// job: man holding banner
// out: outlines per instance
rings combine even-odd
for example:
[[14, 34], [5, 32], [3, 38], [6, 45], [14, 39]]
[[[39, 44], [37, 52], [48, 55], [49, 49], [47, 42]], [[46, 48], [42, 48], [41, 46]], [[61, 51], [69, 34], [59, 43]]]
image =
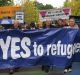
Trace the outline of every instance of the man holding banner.
[[[21, 29], [21, 27], [19, 21], [15, 20], [13, 25], [12, 25], [8, 28], [7, 26], [7, 30], [17, 29], [15, 30], [20, 29]], [[11, 68], [9, 70], [10, 75], [14, 73], [16, 71], [18, 71], [16, 70], [20, 68], [13, 68], [15, 69]], [[16, 33], [15, 32], [15, 34], [16, 34]]]
[[[78, 25], [76, 25], [75, 20], [74, 18], [70, 18], [69, 21], [69, 26], [68, 26], [64, 28], [68, 28], [79, 29]], [[65, 68], [64, 73], [69, 72], [73, 71], [72, 70], [72, 63], [66, 67]]]

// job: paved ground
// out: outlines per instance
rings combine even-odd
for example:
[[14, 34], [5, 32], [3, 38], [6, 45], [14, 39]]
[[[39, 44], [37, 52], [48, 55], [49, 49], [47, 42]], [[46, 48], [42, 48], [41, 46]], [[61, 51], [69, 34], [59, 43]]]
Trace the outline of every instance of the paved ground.
[[[40, 70], [42, 69], [27, 69], [23, 70], [25, 69], [20, 69], [19, 72], [14, 73], [13, 75], [80, 75], [80, 63], [74, 63], [73, 66], [73, 71], [70, 73], [64, 74], [62, 69], [55, 69], [57, 68], [53, 69], [53, 71], [48, 72], [50, 73], [46, 73], [42, 71]], [[6, 71], [4, 70], [3, 72], [1, 69], [0, 74], [1, 75], [9, 75], [8, 70]]]

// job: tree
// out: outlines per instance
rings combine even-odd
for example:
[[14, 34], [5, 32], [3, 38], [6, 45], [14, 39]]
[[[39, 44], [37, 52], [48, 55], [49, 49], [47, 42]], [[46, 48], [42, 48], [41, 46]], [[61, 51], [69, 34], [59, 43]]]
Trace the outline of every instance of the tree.
[[22, 6], [22, 8], [25, 14], [25, 21], [29, 23], [33, 21], [36, 22], [38, 22], [39, 17], [39, 13], [37, 7], [36, 7], [34, 2], [28, 1], [26, 1]]
[[13, 0], [0, 0], [0, 6], [4, 6], [13, 5]]
[[45, 9], [53, 9], [53, 6], [49, 4], [46, 4], [45, 7]]
[[70, 7], [71, 9], [72, 15], [77, 16], [79, 16], [80, 14], [80, 0], [75, 1], [77, 0], [75, 0], [70, 2], [65, 2], [64, 5], [64, 7]]
[[43, 5], [42, 3], [36, 2], [35, 3], [37, 8], [40, 10], [52, 9], [53, 9], [53, 6], [49, 4]]
[[36, 2], [36, 6], [39, 10], [43, 10], [44, 9], [44, 5], [41, 3]]

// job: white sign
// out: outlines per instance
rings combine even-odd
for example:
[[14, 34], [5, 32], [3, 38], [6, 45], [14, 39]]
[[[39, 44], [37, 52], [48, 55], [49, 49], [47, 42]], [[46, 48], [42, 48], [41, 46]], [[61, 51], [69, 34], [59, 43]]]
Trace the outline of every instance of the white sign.
[[20, 22], [20, 23], [24, 23], [24, 12], [20, 11], [18, 12], [16, 12], [16, 20]]
[[71, 14], [71, 9], [69, 8], [63, 8], [61, 9], [54, 9], [44, 10], [40, 11], [40, 16], [41, 14], [40, 20], [45, 21], [43, 20], [47, 20], [47, 18], [53, 21], [53, 20], [64, 19], [69, 19], [69, 17]]

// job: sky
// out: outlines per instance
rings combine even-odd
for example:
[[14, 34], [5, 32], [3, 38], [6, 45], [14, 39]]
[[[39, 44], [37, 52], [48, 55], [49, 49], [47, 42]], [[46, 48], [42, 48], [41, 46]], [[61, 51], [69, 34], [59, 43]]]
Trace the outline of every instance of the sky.
[[[65, 1], [66, 0], [36, 0], [39, 2], [45, 4], [43, 5], [48, 4], [50, 4], [54, 7], [58, 7], [58, 8], [63, 6], [63, 5]], [[16, 5], [17, 2], [19, 5], [21, 0], [14, 0]]]
[[65, 1], [66, 0], [36, 0], [39, 2], [45, 4], [43, 5], [48, 4], [54, 5], [52, 6], [54, 7], [58, 7], [58, 8], [63, 6], [63, 5]]

